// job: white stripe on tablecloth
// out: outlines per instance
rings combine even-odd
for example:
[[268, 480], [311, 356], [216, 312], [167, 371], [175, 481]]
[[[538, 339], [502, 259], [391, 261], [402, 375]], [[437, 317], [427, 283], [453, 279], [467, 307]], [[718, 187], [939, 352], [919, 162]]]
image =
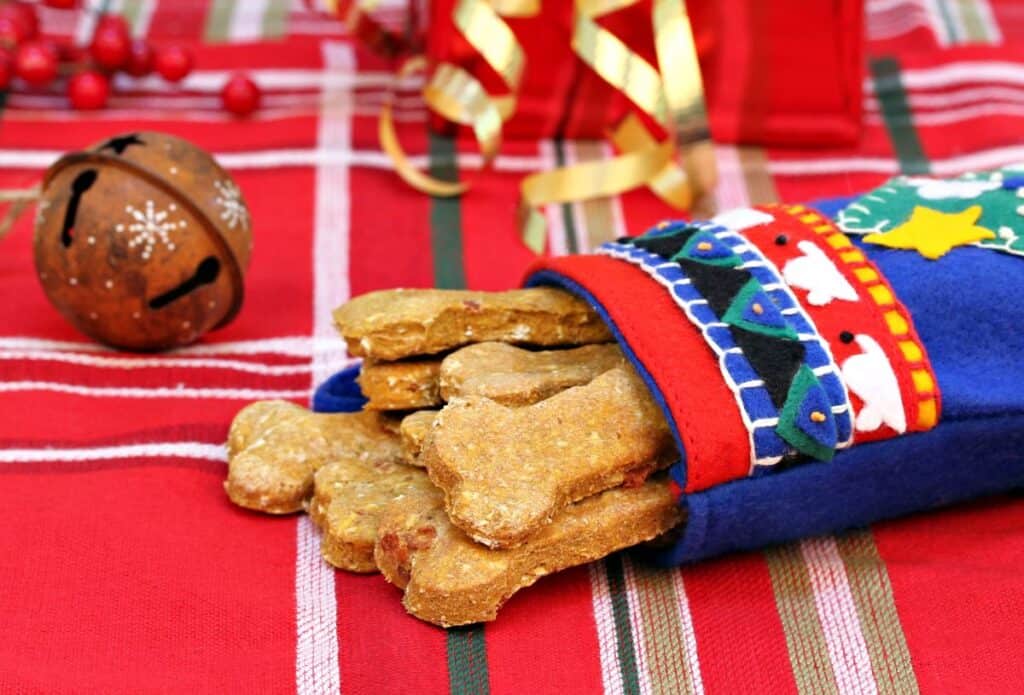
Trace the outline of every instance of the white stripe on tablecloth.
[[[997, 103], [1019, 104], [1024, 102], [1024, 88], [1012, 86], [982, 86], [955, 88], [938, 92], [909, 92], [907, 98], [916, 118], [923, 111], [933, 110], [941, 111], [952, 106], [967, 106]], [[868, 95], [864, 100], [864, 108], [868, 111], [877, 112], [881, 111], [877, 98]]]
[[136, 38], [144, 38], [148, 35], [157, 4], [158, 0], [140, 0], [136, 16], [132, 28], [132, 35]]
[[236, 42], [256, 41], [263, 38], [263, 20], [271, 0], [245, 0], [234, 3], [227, 33], [229, 41]]
[[[569, 249], [567, 244], [565, 227], [560, 205], [556, 204], [543, 205], [539, 213], [544, 215], [547, 225], [548, 248], [552, 256], [563, 256], [567, 254]], [[553, 170], [558, 167], [554, 141], [549, 140], [538, 142], [538, 169], [545, 171]]]
[[671, 570], [675, 592], [678, 599], [678, 608], [682, 635], [684, 642], [685, 655], [684, 664], [689, 672], [691, 689], [694, 695], [704, 695], [704, 690], [695, 633], [683, 576], [681, 570]]
[[111, 357], [47, 350], [38, 351], [0, 350], [0, 360], [51, 361], [90, 367], [131, 370], [153, 368], [196, 368], [223, 369], [270, 376], [280, 376], [309, 373], [312, 368], [307, 364], [281, 365], [270, 365], [239, 360], [194, 358], [136, 357]]
[[[318, 167], [331, 166], [346, 167], [359, 166], [382, 169], [393, 169], [393, 163], [387, 155], [379, 151], [357, 151], [325, 148], [320, 150], [306, 149], [262, 150], [243, 152], [213, 153], [218, 162], [227, 169], [279, 169], [283, 167]], [[32, 169], [46, 169], [64, 152], [41, 150], [0, 150], [0, 167]], [[541, 170], [545, 164], [543, 157], [533, 156], [499, 155], [493, 163], [495, 170], [521, 172]], [[458, 156], [459, 167], [465, 169], [480, 169], [483, 165], [482, 155], [475, 153], [466, 153]], [[412, 155], [408, 158], [415, 167], [426, 167], [429, 163], [427, 155]]]
[[[941, 111], [917, 113], [913, 116], [913, 124], [917, 127], [943, 126], [979, 118], [991, 117], [1012, 118], [1018, 118], [1024, 115], [1024, 106], [1017, 104], [994, 103], [977, 104]], [[880, 114], [867, 114], [865, 118], [866, 122], [873, 125], [884, 125], [885, 120]]]
[[979, 18], [985, 27], [986, 33], [985, 37], [987, 42], [993, 44], [999, 44], [1003, 43], [1003, 37], [1002, 32], [997, 21], [989, 0], [974, 0], [974, 6]]
[[320, 554], [320, 535], [307, 515], [301, 515], [297, 521], [296, 598], [297, 621], [296, 686], [297, 695], [332, 694], [340, 692], [340, 676], [338, 666], [338, 641], [336, 621], [337, 609], [333, 571], [326, 566]]
[[588, 570], [591, 586], [593, 611], [598, 641], [604, 695], [614, 695], [625, 692], [621, 671], [619, 667], [617, 649], [617, 635], [605, 565], [603, 561], [589, 563]]
[[839, 692], [844, 695], [849, 694], [876, 695], [877, 685], [872, 669], [869, 655], [844, 565], [833, 537], [806, 540], [800, 543], [800, 550], [807, 567], [816, 607]]
[[223, 445], [201, 442], [184, 441], [180, 442], [162, 442], [96, 447], [72, 448], [34, 448], [0, 449], [0, 463], [42, 462], [55, 461], [73, 462], [130, 458], [190, 458], [226, 462], [226, 452]]
[[735, 146], [727, 145], [716, 145], [714, 149], [718, 171], [718, 183], [714, 191], [714, 197], [716, 210], [723, 211], [746, 207], [750, 205], [742, 164], [739, 157], [739, 151]]
[[[349, 297], [349, 225], [350, 221], [348, 168], [344, 163], [324, 163], [316, 171], [316, 196], [313, 237], [314, 271], [313, 340], [326, 343], [335, 342], [335, 348], [314, 353], [312, 364], [314, 386], [320, 383], [345, 363], [347, 352], [334, 327], [330, 312]], [[319, 556], [319, 535], [306, 516], [299, 521], [296, 576], [297, 643], [296, 658], [296, 687], [298, 695], [339, 692], [341, 683], [334, 572]], [[347, 151], [351, 148], [351, 102], [350, 87], [333, 85], [325, 89], [318, 129], [318, 148]], [[322, 46], [326, 73], [355, 74], [355, 59], [350, 44], [326, 41]]]
[[[342, 90], [381, 87], [398, 91], [416, 91], [424, 86], [424, 77], [417, 75], [399, 78], [389, 72], [367, 71], [358, 74], [311, 69], [268, 68], [248, 70], [249, 76], [266, 92], [282, 89]], [[178, 91], [199, 92], [218, 94], [232, 73], [228, 70], [194, 70], [178, 84], [172, 86], [157, 76], [136, 78], [120, 73], [114, 77], [114, 91], [139, 91], [157, 93], [170, 93]]]
[[202, 399], [231, 399], [246, 400], [308, 398], [309, 389], [271, 389], [175, 387], [98, 387], [47, 381], [0, 381], [0, 392], [49, 391], [74, 395], [113, 398], [179, 398]]
[[647, 649], [647, 640], [645, 636], [645, 626], [642, 619], [640, 602], [634, 568], [628, 557], [623, 556], [622, 560], [624, 573], [624, 584], [636, 663], [637, 683], [640, 695], [652, 695], [651, 670], [651, 665]]
[[[781, 160], [770, 161], [768, 165], [772, 174], [793, 176], [858, 173], [898, 174], [898, 162], [889, 158], [864, 158], [829, 158], [798, 160]], [[1024, 161], [1024, 146], [1015, 145], [1005, 147], [988, 149], [944, 159], [934, 159], [930, 161], [933, 174], [939, 176], [950, 176], [973, 170], [994, 168]]]
[[[957, 85], [1001, 84], [1024, 84], [1024, 64], [1006, 61], [954, 61], [931, 67], [900, 69], [900, 81], [904, 89], [911, 90], [946, 88]], [[869, 78], [864, 81], [865, 92], [874, 92], [873, 80]]]
[[[163, 353], [168, 356], [183, 355], [241, 355], [276, 354], [300, 358], [309, 358], [314, 352], [333, 348], [334, 343], [317, 342], [308, 337], [282, 337], [237, 341], [213, 342], [179, 348]], [[0, 350], [57, 351], [71, 351], [97, 353], [124, 354], [94, 342], [62, 341], [22, 336], [0, 337]]]

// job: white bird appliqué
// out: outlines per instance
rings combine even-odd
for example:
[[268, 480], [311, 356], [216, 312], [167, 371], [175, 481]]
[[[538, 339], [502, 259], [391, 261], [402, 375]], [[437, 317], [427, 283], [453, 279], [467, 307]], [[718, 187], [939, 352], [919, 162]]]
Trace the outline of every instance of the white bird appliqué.
[[863, 405], [856, 416], [855, 426], [858, 431], [867, 432], [876, 431], [883, 423], [902, 435], [906, 430], [906, 418], [898, 381], [886, 355], [881, 347], [875, 339], [865, 334], [857, 334], [854, 339], [863, 352], [848, 358], [842, 363], [842, 375], [847, 387], [863, 401]]
[[711, 223], [727, 228], [732, 231], [740, 231], [772, 222], [775, 220], [774, 216], [766, 212], [751, 208], [737, 208], [720, 213], [711, 219]]
[[783, 277], [789, 285], [809, 291], [807, 299], [810, 304], [817, 306], [827, 305], [834, 299], [857, 302], [858, 296], [855, 290], [823, 251], [814, 242], [802, 241], [797, 245], [803, 255], [788, 261], [783, 268]]

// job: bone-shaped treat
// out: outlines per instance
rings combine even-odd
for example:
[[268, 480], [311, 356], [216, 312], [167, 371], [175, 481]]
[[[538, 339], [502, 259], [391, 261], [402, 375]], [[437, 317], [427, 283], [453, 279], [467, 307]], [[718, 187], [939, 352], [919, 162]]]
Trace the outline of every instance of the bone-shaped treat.
[[375, 560], [386, 579], [404, 590], [404, 607], [418, 618], [444, 627], [493, 620], [502, 604], [518, 590], [534, 583], [541, 577], [566, 568], [600, 559], [615, 551], [642, 542], [666, 532], [683, 519], [664, 476], [656, 476], [638, 487], [609, 490], [564, 508], [552, 523], [522, 546], [509, 549], [489, 549], [476, 543], [450, 523], [444, 513], [442, 495], [436, 490], [419, 491], [388, 507], [379, 523]]
[[573, 387], [535, 405], [512, 409], [481, 397], [458, 398], [441, 410], [420, 456], [434, 483], [445, 492], [445, 507], [453, 523], [477, 541], [493, 547], [509, 547], [523, 542], [542, 528], [558, 510], [579, 499], [628, 482], [639, 481], [656, 466], [668, 465], [674, 458], [670, 433], [659, 409], [639, 377], [629, 367], [616, 367], [585, 385]]
[[405, 463], [409, 465], [422, 466], [419, 458], [424, 443], [439, 412], [434, 410], [425, 410], [412, 413], [401, 420], [400, 433], [402, 445], [402, 450]]
[[381, 362], [373, 360], [364, 361], [358, 379], [361, 390], [368, 400], [365, 408], [376, 410], [409, 410], [440, 405], [442, 401], [439, 390], [440, 361], [435, 359], [391, 362]]
[[424, 470], [393, 462], [372, 462], [350, 458], [331, 462], [319, 469], [315, 476], [315, 491], [308, 510], [312, 519], [323, 531], [321, 550], [325, 560], [336, 567], [354, 572], [369, 573], [377, 570], [373, 555], [379, 519], [385, 507], [408, 494], [427, 491], [434, 489]]
[[224, 485], [229, 497], [236, 505], [264, 512], [279, 514], [299, 511], [313, 492], [314, 472], [330, 460], [350, 458], [373, 462], [402, 460], [396, 422], [376, 412], [318, 414], [282, 400], [252, 403], [237, 414], [228, 436], [228, 475]]
[[438, 289], [378, 291], [357, 297], [335, 310], [334, 320], [352, 355], [384, 360], [434, 354], [471, 343], [495, 341], [544, 346], [553, 346], [607, 342], [612, 339], [608, 329], [595, 312], [583, 301], [563, 291], [552, 288], [533, 288], [495, 293]]
[[535, 403], [570, 387], [587, 383], [606, 371], [626, 363], [621, 351], [616, 344], [598, 344], [563, 350], [531, 351], [503, 343], [483, 343], [465, 347], [451, 354], [442, 361], [440, 371], [440, 393], [445, 401], [456, 397], [474, 395], [483, 396], [507, 406], [522, 406]]

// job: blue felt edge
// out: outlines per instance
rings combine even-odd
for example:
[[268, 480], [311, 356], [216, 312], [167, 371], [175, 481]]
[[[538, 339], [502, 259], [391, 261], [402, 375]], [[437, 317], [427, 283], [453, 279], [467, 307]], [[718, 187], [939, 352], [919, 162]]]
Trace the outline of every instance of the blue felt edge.
[[316, 412], [353, 412], [361, 410], [367, 401], [356, 381], [361, 367], [361, 363], [356, 363], [329, 377], [315, 390], [312, 401], [312, 410]]

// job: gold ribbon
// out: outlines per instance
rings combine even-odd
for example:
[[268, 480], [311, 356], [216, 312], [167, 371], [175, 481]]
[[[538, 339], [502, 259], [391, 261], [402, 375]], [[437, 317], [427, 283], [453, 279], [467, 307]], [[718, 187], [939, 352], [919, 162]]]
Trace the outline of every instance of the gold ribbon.
[[[591, 68], [669, 132], [669, 139], [660, 143], [633, 113], [627, 116], [609, 136], [621, 154], [613, 159], [531, 175], [522, 183], [522, 198], [527, 210], [520, 212], [522, 240], [537, 253], [543, 251], [547, 221], [537, 208], [548, 203], [565, 202], [565, 190], [574, 192], [574, 201], [613, 195], [644, 185], [674, 209], [685, 210], [691, 206], [696, 195], [714, 186], [714, 162], [710, 147], [702, 85], [696, 51], [683, 0], [654, 0], [652, 15], [660, 72], [595, 20], [601, 16], [635, 4], [638, 0], [577, 0], [572, 45], [577, 54]], [[678, 162], [680, 153], [685, 164]]]
[[[539, 0], [459, 0], [453, 12], [454, 24], [505, 83], [510, 94], [496, 97], [489, 94], [479, 80], [463, 68], [448, 62], [438, 64], [422, 92], [424, 101], [436, 113], [453, 122], [472, 127], [487, 166], [500, 150], [502, 125], [515, 111], [515, 96], [519, 87], [525, 63], [525, 56], [517, 39], [501, 16], [528, 17], [539, 12]], [[453, 196], [462, 194], [468, 188], [465, 184], [442, 181], [415, 169], [401, 148], [395, 130], [391, 106], [389, 102], [382, 108], [378, 130], [382, 148], [392, 160], [399, 176], [415, 189], [436, 196]], [[424, 67], [426, 62], [416, 59], [406, 64], [402, 74]]]
[[[639, 0], [576, 0], [572, 47], [579, 57], [669, 134], [663, 142], [651, 134], [635, 114], [630, 114], [608, 135], [620, 154], [610, 160], [582, 163], [526, 177], [522, 183], [521, 232], [525, 244], [538, 253], [544, 250], [547, 223], [540, 209], [548, 203], [564, 203], [614, 195], [645, 185], [673, 209], [686, 210], [692, 205], [695, 196], [713, 186], [715, 175], [697, 54], [683, 0], [653, 0], [652, 14], [658, 65], [657, 69], [596, 22], [601, 16], [636, 4]], [[449, 63], [438, 64], [422, 92], [425, 102], [436, 113], [453, 122], [472, 127], [487, 166], [500, 149], [502, 125], [514, 112], [526, 58], [520, 45], [503, 17], [532, 17], [540, 11], [539, 0], [458, 0], [453, 13], [454, 25], [507, 86], [508, 95], [491, 96], [479, 80], [462, 67]], [[469, 188], [465, 183], [443, 181], [430, 177], [414, 167], [401, 148], [395, 130], [391, 103], [382, 107], [379, 124], [380, 142], [402, 179], [418, 190], [436, 196], [459, 196]], [[351, 4], [350, 17], [367, 12], [380, 0], [357, 0]], [[408, 61], [399, 73], [403, 76], [427, 66], [422, 57]]]

